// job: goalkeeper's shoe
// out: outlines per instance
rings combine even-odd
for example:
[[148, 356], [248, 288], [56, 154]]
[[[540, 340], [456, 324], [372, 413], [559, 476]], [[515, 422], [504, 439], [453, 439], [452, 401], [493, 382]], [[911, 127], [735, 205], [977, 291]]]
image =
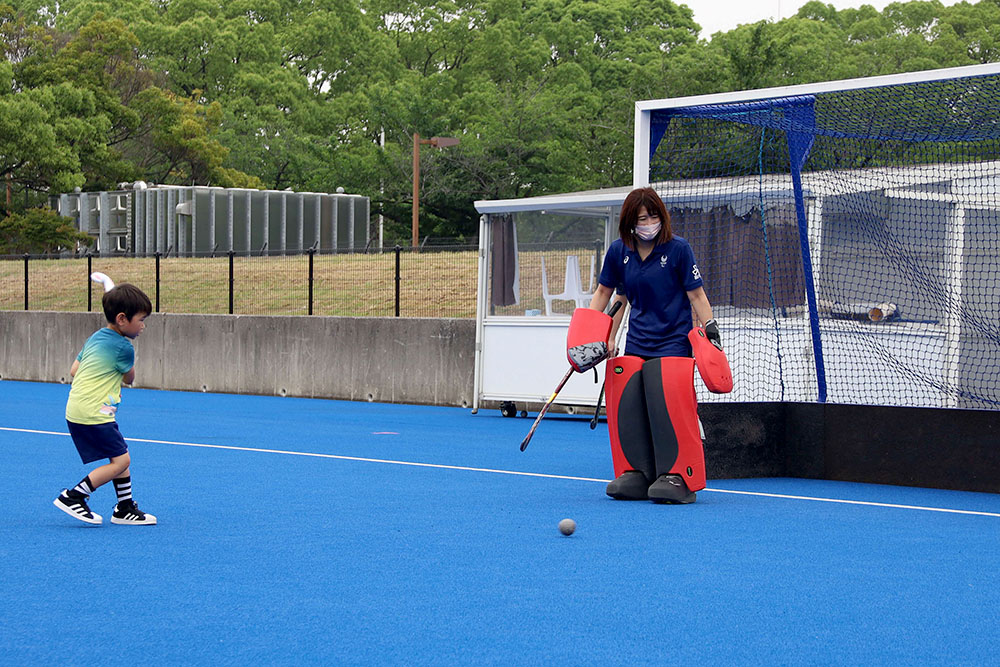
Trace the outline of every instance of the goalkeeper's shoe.
[[73, 517], [79, 520], [87, 523], [97, 525], [103, 522], [102, 516], [92, 512], [86, 502], [88, 496], [75, 494], [71, 495], [65, 488], [53, 502], [56, 507]]
[[696, 493], [689, 491], [686, 484], [681, 476], [676, 474], [661, 474], [648, 490], [648, 498], [657, 503], [688, 504], [696, 501]]
[[649, 485], [644, 474], [642, 472], [634, 470], [627, 470], [609, 483], [606, 489], [607, 495], [617, 500], [645, 500], [648, 498], [647, 491]]
[[133, 499], [120, 501], [116, 506], [112, 514], [111, 523], [122, 525], [155, 525], [157, 521], [156, 517], [151, 514], [145, 513], [139, 510]]

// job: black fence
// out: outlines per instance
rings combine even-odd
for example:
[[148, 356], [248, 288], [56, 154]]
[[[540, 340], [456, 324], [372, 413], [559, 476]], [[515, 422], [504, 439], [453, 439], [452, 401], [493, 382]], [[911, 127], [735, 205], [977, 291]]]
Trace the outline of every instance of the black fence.
[[103, 286], [90, 280], [91, 272], [100, 271], [117, 283], [129, 282], [145, 290], [157, 312], [216, 314], [364, 316], [369, 317], [475, 317], [477, 286], [478, 246], [467, 245], [411, 247], [397, 247], [383, 251], [322, 253], [314, 250], [302, 254], [260, 253], [199, 253], [178, 257], [158, 253], [144, 256], [48, 255], [0, 256], [0, 310], [99, 311]]

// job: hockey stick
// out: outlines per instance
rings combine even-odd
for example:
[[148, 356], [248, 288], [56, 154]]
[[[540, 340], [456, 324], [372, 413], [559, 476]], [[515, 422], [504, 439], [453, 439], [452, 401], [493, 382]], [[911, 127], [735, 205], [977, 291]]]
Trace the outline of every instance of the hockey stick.
[[[553, 402], [566, 383], [574, 372], [574, 368], [571, 366], [558, 385], [555, 390], [543, 406], [531, 427], [528, 433], [520, 445], [520, 450], [523, 452], [526, 448], [539, 424]], [[621, 306], [621, 302], [617, 301], [612, 307], [608, 314], [612, 319]]]
[[590, 429], [595, 430], [598, 423], [602, 400], [603, 400], [604, 396], [606, 381], [601, 386], [595, 409], [595, 412], [590, 422]]
[[[593, 418], [591, 419], [590, 426], [590, 430], [595, 430], [598, 424], [602, 401], [604, 397], [607, 378], [605, 375], [605, 380], [602, 384], [597, 401]], [[618, 340], [621, 336], [622, 330], [620, 327], [616, 337], [615, 347], [616, 346], [614, 351], [609, 351], [608, 357], [609, 359], [616, 355], [619, 348]], [[612, 308], [612, 315], [616, 312], [617, 308]], [[621, 302], [617, 302], [620, 308]], [[627, 313], [623, 318], [623, 319], [627, 317]]]
[[559, 383], [555, 390], [543, 406], [531, 427], [528, 433], [520, 445], [520, 450], [524, 452], [540, 422], [559, 393], [575, 370], [571, 366], [570, 368]]

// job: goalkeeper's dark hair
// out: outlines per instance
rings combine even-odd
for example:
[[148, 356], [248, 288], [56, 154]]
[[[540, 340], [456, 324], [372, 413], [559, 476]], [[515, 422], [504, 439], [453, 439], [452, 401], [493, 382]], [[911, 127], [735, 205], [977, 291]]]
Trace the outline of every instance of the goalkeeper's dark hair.
[[669, 241], [673, 238], [670, 216], [662, 200], [655, 190], [647, 187], [632, 190], [624, 200], [619, 216], [619, 229], [620, 237], [625, 245], [630, 249], [634, 250], [637, 246], [638, 240], [635, 230], [640, 208], [645, 207], [648, 213], [658, 214], [661, 224], [660, 233], [654, 241], [655, 246]]
[[152, 307], [149, 297], [140, 289], [134, 285], [127, 283], [120, 283], [104, 294], [102, 300], [102, 305], [106, 320], [110, 323], [114, 323], [118, 313], [124, 313], [130, 321], [138, 313], [151, 314]]

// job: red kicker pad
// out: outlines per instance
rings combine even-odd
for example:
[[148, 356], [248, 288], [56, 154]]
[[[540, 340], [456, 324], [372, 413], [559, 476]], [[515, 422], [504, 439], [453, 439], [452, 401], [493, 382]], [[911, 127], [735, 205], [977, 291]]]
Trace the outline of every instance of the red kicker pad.
[[656, 476], [669, 473], [681, 475], [692, 493], [705, 488], [706, 478], [703, 446], [700, 433], [694, 384], [694, 359], [683, 357], [666, 357], [648, 360], [642, 366], [642, 376], [655, 458]]
[[612, 317], [601, 311], [588, 308], [576, 308], [571, 319], [567, 336], [567, 355], [570, 365], [578, 372], [583, 372], [592, 368], [604, 360], [608, 354], [607, 344], [612, 324]]
[[632, 356], [621, 356], [610, 359], [606, 367], [605, 389], [609, 433], [615, 477], [631, 469], [642, 472], [650, 484], [656, 480], [654, 454], [647, 413], [642, 371], [643, 359]]

